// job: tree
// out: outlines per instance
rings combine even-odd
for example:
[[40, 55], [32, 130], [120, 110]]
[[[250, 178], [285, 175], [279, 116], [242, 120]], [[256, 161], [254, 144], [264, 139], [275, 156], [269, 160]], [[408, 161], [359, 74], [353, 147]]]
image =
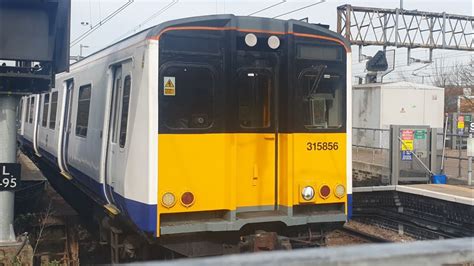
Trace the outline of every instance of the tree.
[[439, 58], [434, 61], [434, 71], [433, 69], [434, 74], [431, 78], [432, 82], [435, 86], [444, 88], [448, 85], [450, 80], [451, 72], [446, 63], [444, 58]]

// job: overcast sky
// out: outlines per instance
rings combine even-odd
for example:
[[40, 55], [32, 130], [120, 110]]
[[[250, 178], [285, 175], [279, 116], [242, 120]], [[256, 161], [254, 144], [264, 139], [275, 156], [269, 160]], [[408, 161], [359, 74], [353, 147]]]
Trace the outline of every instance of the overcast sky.
[[[246, 15], [282, 1], [276, 0], [180, 0], [165, 12], [156, 16], [152, 16], [171, 3], [171, 0], [135, 0], [129, 6], [78, 44], [71, 48], [71, 55], [78, 55], [80, 43], [88, 47], [83, 49], [83, 55], [87, 55], [138, 31], [165, 21], [179, 18], [222, 13], [240, 15]], [[85, 32], [115, 10], [127, 2], [127, 0], [72, 0], [71, 37], [72, 41]], [[322, 3], [280, 18], [282, 19], [300, 19], [308, 17], [311, 23], [321, 23], [330, 25], [332, 30], [336, 30], [336, 11], [338, 6], [348, 4], [355, 6], [386, 8], [397, 8], [401, 5], [399, 0], [359, 0], [348, 1], [332, 0], [327, 0]], [[403, 5], [404, 9], [447, 13], [473, 16], [473, 9], [472, 0], [404, 0]], [[406, 49], [396, 49], [396, 72], [387, 76], [387, 80], [397, 80], [402, 75], [412, 77], [412, 71], [424, 65], [420, 63], [405, 67], [406, 60]], [[276, 16], [295, 9], [309, 5], [319, 1], [301, 0], [287, 0], [286, 2], [268, 10], [257, 14], [257, 16], [270, 17]], [[473, 56], [473, 52], [467, 52], [435, 50], [433, 58], [448, 58], [448, 65], [457, 62], [465, 63]], [[353, 47], [354, 53], [354, 75], [364, 75], [364, 63], [357, 63], [357, 47]], [[413, 56], [422, 59], [428, 59], [428, 53], [427, 49], [417, 49], [412, 52]], [[379, 48], [364, 48], [364, 54], [373, 55]], [[423, 74], [429, 74], [434, 67], [428, 65], [426, 70], [417, 72]], [[414, 77], [413, 81], [421, 81]], [[80, 25], [87, 23], [90, 25]]]

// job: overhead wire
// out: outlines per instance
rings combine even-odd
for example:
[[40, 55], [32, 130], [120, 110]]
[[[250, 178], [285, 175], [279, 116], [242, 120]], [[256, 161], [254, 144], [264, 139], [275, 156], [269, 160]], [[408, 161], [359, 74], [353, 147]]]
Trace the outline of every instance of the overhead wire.
[[75, 39], [70, 43], [70, 47], [77, 45], [77, 44], [95, 31], [114, 17], [120, 13], [134, 2], [134, 0], [128, 0], [127, 2], [112, 12], [99, 22], [88, 30]]
[[[439, 59], [449, 58], [450, 59], [452, 58], [463, 57], [466, 55], [466, 51], [459, 51], [457, 52], [447, 55], [448, 57], [445, 57], [446, 55], [442, 55], [438, 56], [432, 58], [432, 62], [429, 63], [424, 63], [428, 66], [432, 64], [433, 61], [434, 62]], [[400, 74], [412, 72], [413, 73], [417, 71], [417, 69], [403, 69], [399, 70], [395, 70], [390, 74], [396, 74], [400, 73]], [[439, 67], [432, 67], [424, 69], [422, 70], [426, 71], [431, 70], [431, 72], [437, 69], [446, 69], [454, 67], [451, 65], [447, 65], [449, 66]], [[403, 67], [405, 68], [410, 66], [405, 63], [397, 64], [394, 67], [394, 69], [401, 68], [399, 67]], [[353, 64], [353, 69], [355, 65], [357, 67], [355, 68], [360, 68], [362, 63], [367, 63], [365, 62], [361, 62], [357, 64]], [[362, 75], [366, 73], [364, 69], [364, 72], [354, 74], [355, 76]], [[460, 65], [466, 66], [470, 64], [468, 63], [464, 64]]]
[[[432, 57], [432, 59], [443, 58], [444, 56], [448, 56], [450, 57], [453, 55], [457, 55], [469, 53], [471, 51], [463, 51], [452, 52], [453, 51], [451, 50], [439, 50], [440, 52], [444, 52], [444, 55], [441, 55]], [[398, 57], [405, 56], [409, 55], [408, 54], [408, 52], [404, 52], [403, 49], [399, 55], [398, 53]], [[425, 50], [419, 50], [415, 51], [412, 51], [411, 54], [417, 53], [418, 54], [422, 52], [428, 52]], [[364, 60], [360, 62], [354, 62], [353, 65], [364, 64], [366, 63], [366, 60]], [[407, 64], [405, 63], [403, 64], [395, 65], [398, 66], [402, 66]], [[450, 51], [453, 53], [447, 53], [445, 52]], [[403, 61], [401, 60], [400, 60], [398, 61]], [[400, 49], [399, 47], [398, 49]]]
[[321, 0], [317, 2], [300, 8], [295, 9], [273, 17], [271, 18], [276, 18], [291, 14], [297, 12], [311, 7], [322, 3], [326, 2], [326, 0]]
[[179, 0], [172, 0], [172, 1], [162, 8], [156, 12], [154, 13], [143, 21], [133, 28], [120, 36], [115, 41], [120, 40], [129, 35], [135, 32], [139, 29], [158, 16], [162, 14], [168, 10], [179, 2]]
[[275, 3], [271, 5], [256, 11], [249, 14], [248, 15], [248, 16], [252, 16], [259, 13], [270, 9], [285, 3], [288, 1], [286, 0], [282, 0], [279, 2]]
[[[432, 72], [436, 70], [444, 70], [451, 69], [455, 66], [434, 66], [428, 67], [429, 66], [428, 64], [426, 68], [420, 69], [419, 68], [415, 69], [410, 69], [395, 71], [389, 74], [396, 74], [413, 73], [416, 71], [423, 70], [425, 73], [430, 71]], [[359, 73], [354, 73], [354, 76], [358, 76], [366, 74], [366, 72], [357, 72]], [[467, 63], [465, 64], [458, 64], [458, 66], [468, 66], [471, 64]]]

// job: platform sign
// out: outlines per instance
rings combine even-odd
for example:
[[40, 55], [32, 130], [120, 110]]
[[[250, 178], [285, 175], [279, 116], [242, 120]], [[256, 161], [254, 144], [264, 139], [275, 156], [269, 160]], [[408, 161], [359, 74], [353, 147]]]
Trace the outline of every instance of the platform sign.
[[414, 141], [412, 140], [406, 140], [402, 141], [402, 143], [401, 150], [404, 151], [413, 151], [414, 149]]
[[403, 129], [405, 130], [401, 130], [401, 150], [404, 151], [413, 151], [414, 149], [414, 132], [416, 131], [409, 129]]
[[472, 121], [472, 116], [470, 115], [464, 115], [464, 119], [465, 123], [467, 122], [474, 122], [474, 121]]
[[408, 151], [402, 151], [401, 154], [401, 160], [404, 161], [411, 161], [413, 160], [413, 156], [412, 152]]
[[415, 139], [426, 139], [427, 133], [427, 131], [425, 130], [415, 130], [414, 135]]
[[16, 163], [0, 163], [0, 191], [3, 191], [14, 190], [18, 188], [20, 184], [21, 170], [21, 165]]
[[471, 122], [470, 124], [469, 131], [470, 133], [474, 133], [474, 122]]
[[403, 129], [405, 130], [401, 130], [401, 136], [402, 134], [401, 139], [404, 140], [413, 140], [414, 138], [414, 130], [408, 129], [409, 130]]
[[464, 129], [465, 125], [465, 123], [464, 116], [460, 116], [458, 117], [457, 128], [460, 129]]

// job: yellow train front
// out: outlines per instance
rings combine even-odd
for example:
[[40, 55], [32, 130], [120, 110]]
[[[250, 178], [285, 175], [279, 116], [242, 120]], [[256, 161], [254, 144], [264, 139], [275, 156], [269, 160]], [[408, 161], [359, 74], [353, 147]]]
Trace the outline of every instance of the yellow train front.
[[294, 229], [305, 231], [319, 224], [343, 222], [350, 216], [351, 194], [351, 178], [350, 93], [350, 46], [342, 37], [323, 26], [292, 20], [287, 21], [263, 18], [228, 16], [224, 15], [186, 19], [158, 27], [149, 34], [159, 47], [158, 166], [157, 236], [172, 248], [174, 239], [203, 235], [214, 237], [228, 235], [240, 236], [251, 234], [258, 230], [274, 231], [284, 236]]

